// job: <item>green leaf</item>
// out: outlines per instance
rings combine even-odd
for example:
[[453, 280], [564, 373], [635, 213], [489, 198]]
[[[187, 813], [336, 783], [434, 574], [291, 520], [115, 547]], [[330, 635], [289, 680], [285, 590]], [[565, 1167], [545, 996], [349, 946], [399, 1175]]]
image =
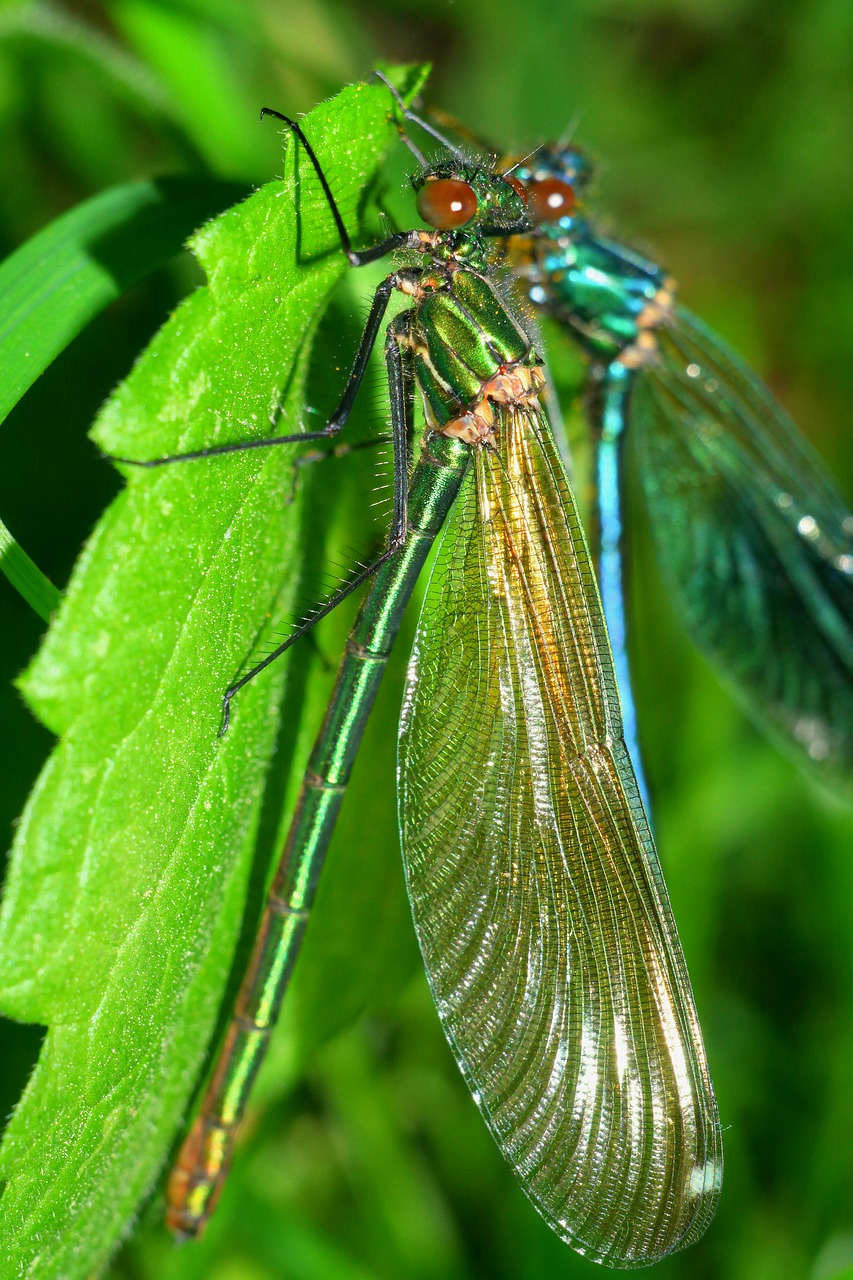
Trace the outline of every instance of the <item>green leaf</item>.
[[[233, 729], [217, 738], [222, 692], [259, 642], [287, 624], [302, 563], [301, 509], [289, 450], [263, 450], [129, 474], [128, 487], [104, 514], [75, 571], [62, 607], [23, 685], [27, 700], [61, 739], [37, 783], [18, 830], [0, 924], [1, 1008], [13, 1018], [48, 1025], [43, 1052], [0, 1148], [0, 1249], [10, 1273], [75, 1280], [102, 1266], [158, 1173], [184, 1114], [215, 1022], [240, 920], [263, 789], [283, 695], [288, 716], [298, 716], [280, 662], [236, 699]], [[269, 416], [282, 401], [287, 422], [299, 423], [307, 344], [330, 290], [346, 266], [317, 178], [304, 156], [288, 144], [284, 183], [272, 183], [203, 229], [193, 241], [209, 283], [182, 304], [102, 411], [94, 437], [110, 453], [147, 458], [269, 432]], [[347, 89], [304, 121], [349, 226], [357, 231], [369, 185], [391, 140], [387, 89], [372, 83]]]
[[[189, 234], [204, 221], [246, 194], [246, 187], [213, 179], [181, 178], [129, 184], [102, 193], [59, 218], [27, 242], [0, 265], [0, 420], [4, 419], [35, 380], [90, 320], [132, 285], [179, 252]], [[58, 604], [58, 591], [0, 522], [0, 569], [45, 622]]]

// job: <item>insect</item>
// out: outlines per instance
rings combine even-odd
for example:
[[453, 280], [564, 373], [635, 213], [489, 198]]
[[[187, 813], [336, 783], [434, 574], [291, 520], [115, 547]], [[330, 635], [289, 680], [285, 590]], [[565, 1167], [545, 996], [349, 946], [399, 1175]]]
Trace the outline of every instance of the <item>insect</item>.
[[[349, 261], [356, 267], [394, 252], [403, 258], [379, 286], [340, 406], [324, 430], [274, 443], [336, 435], [346, 422], [392, 294], [401, 293], [410, 306], [385, 327], [395, 469], [394, 506], [387, 548], [314, 616], [328, 612], [361, 582], [369, 582], [311, 758], [245, 977], [200, 1110], [170, 1175], [168, 1224], [180, 1236], [196, 1235], [212, 1211], [228, 1167], [236, 1131], [297, 957], [326, 850], [363, 729], [407, 601], [438, 532], [446, 526], [417, 629], [401, 716], [399, 762], [400, 830], [408, 889], [427, 974], [445, 1032], [478, 1108], [527, 1195], [558, 1236], [589, 1257], [622, 1268], [652, 1263], [699, 1238], [714, 1214], [723, 1173], [720, 1126], [690, 984], [656, 853], [622, 735], [619, 702], [600, 599], [573, 496], [540, 399], [545, 381], [541, 359], [520, 315], [497, 288], [490, 267], [490, 240], [530, 230], [525, 204], [514, 177], [450, 153], [413, 177], [419, 214], [431, 229], [398, 232], [373, 248], [355, 252], [314, 149], [298, 124], [274, 112], [312, 162]], [[300, 636], [299, 630], [225, 693], [226, 726], [235, 694]], [[416, 389], [425, 416], [419, 455], [410, 467]]]
[[853, 518], [820, 462], [772, 396], [732, 350], [676, 300], [676, 283], [658, 266], [601, 233], [585, 214], [582, 202], [594, 170], [587, 156], [573, 144], [541, 147], [515, 170], [525, 189], [534, 232], [508, 242], [514, 268], [530, 303], [559, 322], [590, 359], [586, 399], [594, 439], [600, 587], [614, 654], [628, 742], [634, 764], [642, 778], [626, 640], [623, 538], [623, 454], [628, 438], [642, 481], [657, 551], [688, 631], [754, 718], [777, 743], [827, 780], [849, 789], [853, 768]]

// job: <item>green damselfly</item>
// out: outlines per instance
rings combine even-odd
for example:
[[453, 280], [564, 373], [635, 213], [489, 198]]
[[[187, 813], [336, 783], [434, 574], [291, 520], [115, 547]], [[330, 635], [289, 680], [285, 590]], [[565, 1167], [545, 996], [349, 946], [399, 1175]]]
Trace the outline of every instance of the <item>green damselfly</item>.
[[624, 504], [623, 454], [628, 437], [642, 480], [658, 556], [689, 632], [754, 718], [783, 747], [826, 779], [849, 789], [853, 775], [853, 518], [820, 462], [767, 389], [723, 341], [676, 300], [675, 282], [657, 265], [604, 234], [584, 215], [582, 200], [593, 173], [591, 162], [577, 146], [543, 146], [517, 166], [516, 175], [526, 190], [534, 233], [512, 239], [509, 252], [527, 297], [539, 311], [554, 317], [590, 359], [586, 401], [594, 441], [599, 581], [620, 688], [627, 741], [638, 773], [642, 779], [627, 649], [623, 536]]
[[[422, 954], [442, 1024], [473, 1097], [527, 1195], [555, 1232], [586, 1256], [621, 1268], [649, 1264], [699, 1238], [716, 1210], [722, 1171], [720, 1127], [690, 985], [653, 842], [622, 735], [618, 696], [599, 595], [574, 500], [539, 396], [545, 383], [541, 359], [520, 315], [496, 285], [489, 266], [491, 240], [530, 229], [524, 203], [511, 176], [451, 153], [413, 178], [419, 213], [432, 229], [398, 232], [374, 248], [355, 252], [315, 152], [297, 123], [279, 116], [315, 167], [348, 259], [355, 267], [396, 252], [403, 260], [379, 286], [340, 406], [323, 430], [265, 443], [297, 443], [336, 435], [349, 414], [392, 294], [399, 291], [411, 305], [385, 327], [395, 466], [394, 507], [387, 549], [314, 615], [325, 615], [362, 582], [371, 583], [352, 630], [306, 775], [248, 968], [200, 1110], [170, 1178], [168, 1223], [180, 1236], [194, 1236], [212, 1211], [229, 1163], [236, 1131], [298, 953], [325, 853], [362, 732], [407, 601], [438, 532], [446, 526], [419, 622], [402, 711], [399, 760], [400, 827], [407, 882]], [[303, 632], [302, 628], [225, 693], [225, 726], [234, 695]], [[426, 419], [417, 460], [411, 463], [416, 388]], [[191, 456], [238, 450], [238, 443]]]

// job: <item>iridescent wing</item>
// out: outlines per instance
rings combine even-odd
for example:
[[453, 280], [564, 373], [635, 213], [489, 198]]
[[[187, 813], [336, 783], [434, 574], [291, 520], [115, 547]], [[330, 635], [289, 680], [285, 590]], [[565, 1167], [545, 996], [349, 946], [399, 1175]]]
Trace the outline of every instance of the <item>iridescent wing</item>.
[[478, 449], [430, 580], [408, 677], [401, 727], [399, 778], [404, 863], [419, 942], [443, 1026], [475, 1101], [528, 1196], [557, 1234], [587, 1256], [624, 1268], [651, 1263], [701, 1236], [717, 1207], [722, 1165], [719, 1123], [688, 977], [661, 873], [622, 737], [616, 689], [601, 608], [577, 512], [547, 426], [537, 412], [506, 414], [495, 453]]
[[717, 666], [751, 713], [782, 743], [849, 786], [853, 775], [853, 519], [815, 456], [765, 388], [697, 319], [681, 308], [672, 326], [658, 331], [660, 361], [640, 375], [631, 401], [630, 436], [641, 472], [660, 560], [676, 589], [675, 594], [694, 640]]

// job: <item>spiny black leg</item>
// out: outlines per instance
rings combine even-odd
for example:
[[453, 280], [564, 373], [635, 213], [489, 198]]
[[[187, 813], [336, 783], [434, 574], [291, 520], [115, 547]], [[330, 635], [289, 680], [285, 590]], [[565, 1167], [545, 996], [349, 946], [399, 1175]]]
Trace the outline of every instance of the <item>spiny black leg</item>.
[[263, 107], [260, 112], [261, 121], [267, 116], [271, 116], [285, 124], [299, 141], [314, 168], [325, 195], [338, 231], [343, 250], [348, 258], [352, 261], [353, 255], [352, 244], [336, 202], [316, 154], [298, 122], [270, 107]]
[[337, 459], [362, 450], [374, 447], [392, 442], [392, 436], [386, 432], [369, 439], [348, 443], [340, 443], [328, 449], [323, 450], [317, 449], [297, 457], [294, 461], [294, 468], [299, 468], [332, 459]]
[[364, 265], [399, 249], [408, 248], [417, 248], [420, 242], [419, 232], [413, 231], [395, 233], [380, 244], [365, 250], [355, 251], [330, 186], [317, 156], [298, 122], [271, 108], [265, 107], [261, 111], [261, 119], [269, 115], [285, 124], [302, 145], [318, 177], [338, 232], [342, 248], [351, 265], [356, 266]]
[[150, 460], [141, 460], [106, 454], [100, 455], [107, 460], [115, 463], [145, 468], [153, 468], [175, 463], [261, 448], [326, 439], [331, 434], [328, 427], [315, 432], [298, 433], [293, 435], [237, 442], [209, 447], [176, 455], [172, 455]]
[[390, 325], [386, 333], [385, 356], [389, 388], [394, 462], [394, 488], [393, 511], [389, 545], [401, 542], [405, 537], [407, 522], [408, 470], [413, 430], [413, 380], [407, 377], [406, 361], [410, 361], [410, 349], [406, 340], [409, 329], [410, 313], [406, 312]]
[[414, 453], [415, 427], [414, 407], [416, 379], [412, 365], [412, 348], [408, 338], [411, 331], [412, 311], [406, 311], [393, 322], [393, 327], [398, 335], [398, 344], [401, 348], [401, 354], [404, 358], [403, 383], [405, 393], [406, 441], [407, 472], [411, 470]]
[[376, 289], [367, 321], [345, 389], [337, 408], [326, 426], [317, 431], [213, 446], [176, 455], [145, 461], [107, 455], [103, 455], [113, 462], [148, 468], [253, 449], [323, 440], [338, 434], [345, 425], [366, 371], [369, 359], [391, 295], [403, 279], [410, 281], [420, 273], [415, 269], [390, 274]]
[[368, 579], [388, 560], [399, 550], [399, 543], [393, 543], [377, 559], [363, 569], [348, 583], [343, 587], [324, 605], [318, 609], [310, 619], [299, 627], [283, 642], [239, 680], [227, 689], [223, 697], [223, 708], [222, 721], [219, 736], [223, 736], [229, 727], [230, 719], [230, 703], [234, 696], [268, 666], [285, 652], [320, 621], [331, 613], [351, 594]]
[[347, 383], [338, 405], [326, 429], [326, 434], [332, 435], [341, 430], [348, 418], [367, 369], [369, 359], [385, 314], [391, 294], [398, 288], [401, 280], [401, 273], [395, 271], [383, 280], [377, 288]]

